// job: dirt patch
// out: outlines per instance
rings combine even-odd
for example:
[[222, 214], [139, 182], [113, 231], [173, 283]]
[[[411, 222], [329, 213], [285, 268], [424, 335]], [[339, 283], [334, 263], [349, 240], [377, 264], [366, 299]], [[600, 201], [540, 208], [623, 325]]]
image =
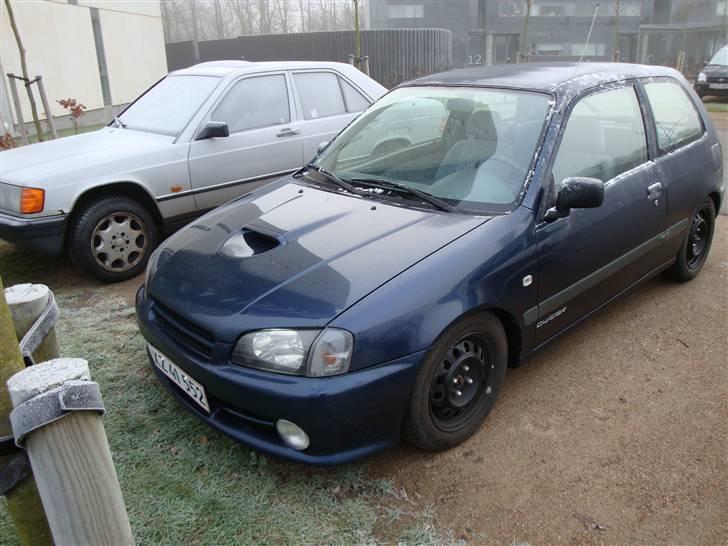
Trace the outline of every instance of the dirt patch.
[[436, 519], [441, 526], [452, 529], [454, 537], [476, 542], [509, 544], [515, 539], [535, 544], [602, 543], [724, 544], [728, 535], [728, 387], [728, 219], [720, 218], [710, 257], [700, 276], [693, 282], [678, 285], [659, 278], [649, 282], [596, 315], [508, 374], [499, 402], [481, 431], [460, 447], [440, 454], [424, 454], [403, 447], [372, 459], [372, 474], [392, 478], [397, 487], [436, 506]]

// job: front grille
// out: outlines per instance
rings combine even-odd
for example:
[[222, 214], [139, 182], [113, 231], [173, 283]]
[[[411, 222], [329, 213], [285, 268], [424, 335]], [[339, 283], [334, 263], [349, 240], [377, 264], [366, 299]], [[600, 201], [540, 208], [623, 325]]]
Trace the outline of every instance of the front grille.
[[214, 344], [214, 338], [210, 333], [184, 319], [158, 301], [153, 299], [152, 302], [152, 308], [159, 328], [169, 337], [173, 339], [207, 359], [211, 357]]

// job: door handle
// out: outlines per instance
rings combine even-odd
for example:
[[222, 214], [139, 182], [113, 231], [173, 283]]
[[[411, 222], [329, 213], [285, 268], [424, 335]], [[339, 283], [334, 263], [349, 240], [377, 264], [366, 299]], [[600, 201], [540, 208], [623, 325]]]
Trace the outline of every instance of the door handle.
[[656, 182], [647, 187], [647, 198], [650, 200], [657, 199], [661, 195], [663, 186], [660, 182]]
[[298, 135], [300, 132], [300, 130], [296, 130], [289, 128], [284, 128], [275, 136], [280, 137], [286, 137]]

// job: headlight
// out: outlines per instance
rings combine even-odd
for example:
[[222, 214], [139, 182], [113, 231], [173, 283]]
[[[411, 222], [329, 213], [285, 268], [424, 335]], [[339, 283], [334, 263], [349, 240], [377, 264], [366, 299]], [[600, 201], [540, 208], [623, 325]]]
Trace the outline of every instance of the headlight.
[[353, 347], [353, 335], [348, 331], [332, 328], [320, 330], [270, 329], [247, 333], [240, 338], [233, 351], [231, 362], [238, 365], [286, 374], [316, 377], [340, 374], [348, 371]]
[[702, 72], [700, 72], [697, 79], [698, 82], [706, 82], [707, 80], [706, 74]]
[[38, 188], [16, 186], [10, 184], [4, 183], [0, 185], [0, 208], [11, 211], [26, 214], [38, 213], [43, 211], [45, 202], [45, 190]]

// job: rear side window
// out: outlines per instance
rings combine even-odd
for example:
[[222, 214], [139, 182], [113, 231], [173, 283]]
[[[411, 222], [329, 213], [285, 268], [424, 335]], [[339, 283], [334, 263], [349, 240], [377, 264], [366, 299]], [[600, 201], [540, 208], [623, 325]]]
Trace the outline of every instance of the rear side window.
[[327, 72], [319, 73], [294, 73], [294, 79], [303, 111], [304, 119], [308, 120], [343, 114], [347, 112], [338, 78], [335, 74]]
[[370, 104], [368, 100], [350, 84], [343, 79], [339, 79], [344, 96], [347, 112], [360, 112], [367, 108]]
[[572, 110], [565, 129], [553, 168], [554, 180], [558, 187], [565, 178], [577, 176], [597, 178], [605, 182], [647, 161], [647, 146], [643, 119], [635, 91], [631, 85], [588, 95], [579, 101]]
[[667, 81], [656, 81], [645, 84], [646, 93], [654, 116], [659, 148], [663, 151], [668, 151], [687, 143], [699, 137], [703, 132], [703, 127], [694, 104], [680, 84]]
[[211, 120], [226, 122], [231, 133], [283, 124], [290, 122], [290, 114], [289, 101], [285, 78], [282, 74], [247, 78], [236, 82], [212, 113]]

